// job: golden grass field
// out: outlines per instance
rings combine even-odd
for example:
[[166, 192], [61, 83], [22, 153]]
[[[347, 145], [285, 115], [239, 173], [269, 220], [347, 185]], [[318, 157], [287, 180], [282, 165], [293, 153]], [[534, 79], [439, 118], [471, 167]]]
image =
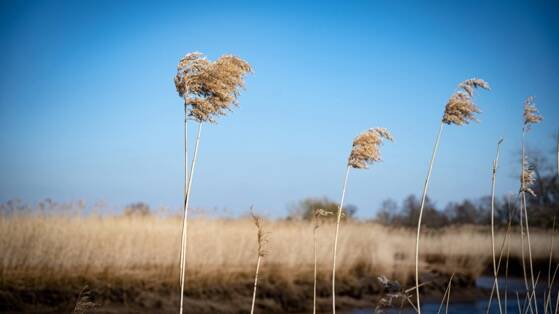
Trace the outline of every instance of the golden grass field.
[[[4, 281], [27, 279], [46, 282], [77, 278], [137, 279], [173, 283], [178, 282], [181, 221], [176, 218], [85, 217], [41, 216], [0, 217], [0, 275]], [[249, 219], [227, 219], [197, 218], [189, 222], [189, 232], [187, 266], [187, 281], [191, 284], [216, 280], [224, 282], [235, 281], [238, 275], [253, 274], [257, 248], [255, 227]], [[414, 230], [389, 228], [374, 223], [350, 222], [342, 223], [338, 255], [338, 271], [341, 276], [358, 268], [406, 282], [413, 277], [414, 261]], [[490, 267], [491, 245], [489, 230], [481, 227], [459, 227], [440, 230], [427, 230], [421, 241], [422, 269], [477, 276]], [[265, 220], [264, 225], [268, 241], [261, 271], [264, 277], [268, 271], [288, 281], [310, 276], [313, 266], [313, 225], [304, 221], [277, 221]], [[318, 230], [318, 250], [319, 272], [325, 275], [331, 272], [334, 225], [324, 224]], [[533, 260], [546, 260], [550, 252], [551, 232], [532, 230]], [[519, 232], [513, 232], [510, 239], [510, 256], [517, 259], [521, 256]], [[497, 233], [498, 248], [505, 234], [501, 231]], [[559, 241], [555, 241], [554, 256], [559, 256]]]

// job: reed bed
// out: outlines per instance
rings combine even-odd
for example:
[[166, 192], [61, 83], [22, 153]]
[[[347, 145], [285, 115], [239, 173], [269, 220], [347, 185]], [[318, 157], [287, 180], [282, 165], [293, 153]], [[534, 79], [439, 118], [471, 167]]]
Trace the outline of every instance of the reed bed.
[[[76, 278], [112, 280], [135, 279], [176, 284], [181, 234], [181, 219], [152, 217], [142, 218], [104, 217], [15, 216], [0, 218], [0, 277], [2, 282], [13, 280], [28, 279], [34, 282], [66, 280]], [[190, 287], [214, 281], [224, 282], [253, 277], [255, 253], [258, 249], [253, 222], [249, 219], [223, 219], [197, 218], [190, 221], [190, 236], [188, 277], [197, 279], [187, 283]], [[357, 269], [364, 269], [373, 275], [382, 274], [410, 285], [414, 274], [414, 230], [390, 228], [373, 223], [346, 221], [339, 235], [337, 274], [341, 278]], [[461, 227], [438, 230], [425, 230], [421, 243], [422, 258], [420, 262], [423, 270], [477, 276], [491, 266], [492, 254], [490, 229], [480, 227]], [[303, 277], [312, 278], [314, 263], [312, 223], [303, 221], [277, 221], [265, 220], [266, 229], [270, 235], [266, 246], [268, 254], [259, 271], [264, 275], [273, 271], [274, 275], [289, 281]], [[332, 268], [331, 258], [335, 225], [328, 223], [320, 226], [317, 248], [318, 274], [326, 277]], [[533, 228], [531, 232], [532, 256], [534, 260], [548, 260], [550, 251], [551, 233]], [[519, 259], [521, 255], [520, 235], [513, 231], [510, 235], [510, 257]], [[504, 229], [495, 232], [495, 243], [501, 243], [505, 234]], [[553, 241], [553, 258], [559, 257], [559, 241]]]

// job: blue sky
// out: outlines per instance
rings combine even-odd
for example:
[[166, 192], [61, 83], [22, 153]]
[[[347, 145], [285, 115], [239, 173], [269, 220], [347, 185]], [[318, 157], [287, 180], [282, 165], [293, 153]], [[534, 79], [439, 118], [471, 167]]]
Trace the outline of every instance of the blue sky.
[[199, 162], [193, 185], [192, 206], [243, 213], [252, 203], [257, 210], [272, 216], [285, 215], [290, 204], [308, 196], [326, 196], [338, 200], [346, 161], [353, 137], [369, 127], [381, 126], [391, 129], [396, 141], [383, 147], [384, 161], [364, 171], [351, 172], [347, 201], [358, 206], [360, 217], [373, 216], [381, 201], [389, 197], [399, 200], [411, 193], [420, 194], [434, 139], [446, 100], [461, 80], [476, 76], [489, 81], [493, 91], [477, 93], [476, 101], [483, 110], [480, 124], [445, 128], [429, 195], [442, 207], [446, 202], [485, 195], [490, 192], [490, 168], [499, 136], [505, 139], [497, 190], [501, 194], [518, 190], [516, 156], [520, 144], [522, 103], [531, 94], [546, 119], [529, 134], [530, 146], [548, 153], [554, 149], [553, 135], [559, 128], [559, 5], [554, 1], [495, 2], [477, 1], [459, 2], [363, 1], [315, 2], [285, 1], [270, 3], [191, 1], [172, 2], [110, 1], [3, 1], [0, 5], [0, 126], [0, 148], [0, 201], [18, 197], [31, 202], [48, 196], [61, 201], [84, 199], [90, 203], [102, 199], [116, 207], [141, 199], [155, 206], [180, 207], [182, 195], [182, 104], [172, 82], [178, 60], [188, 51], [202, 51], [212, 59], [229, 52], [248, 60], [255, 68], [240, 99], [241, 107], [215, 125], [204, 125]]

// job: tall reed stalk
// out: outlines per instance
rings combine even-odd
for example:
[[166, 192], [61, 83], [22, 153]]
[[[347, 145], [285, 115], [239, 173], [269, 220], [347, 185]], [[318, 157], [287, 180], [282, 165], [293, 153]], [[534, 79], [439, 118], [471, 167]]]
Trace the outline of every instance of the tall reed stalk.
[[313, 314], [316, 314], [316, 310], [317, 288], [317, 231], [319, 227], [317, 221], [315, 221], [315, 225], [313, 227], [313, 251], [314, 259], [313, 280]]
[[[555, 274], [554, 272], [552, 276], [553, 253], [554, 244], [555, 228], [556, 218], [554, 217], [553, 219], [551, 239], [550, 240], [549, 258], [548, 267], [548, 288], [547, 286], [548, 291], [546, 295], [548, 299], [544, 302], [544, 306], [545, 312], [547, 314], [548, 312], [548, 307], [551, 306], [552, 290], [555, 278]], [[552, 309], [551, 308], [549, 313], [551, 313]]]
[[[525, 144], [527, 132], [531, 129], [531, 125], [541, 122], [542, 118], [539, 114], [534, 102], [534, 97], [528, 97], [524, 103], [524, 111], [523, 115], [524, 121], [522, 131], [521, 154], [522, 154], [520, 183], [521, 183], [520, 193], [521, 199], [521, 211], [523, 211], [524, 221], [524, 225], [526, 232], [530, 273], [531, 285], [533, 298], [531, 299], [534, 304], [535, 313], [538, 314], [538, 308], [535, 299], [535, 290], [536, 286], [533, 268], [532, 249], [529, 227], [529, 220], [528, 218], [526, 192], [535, 197], [535, 194], [531, 187], [534, 182], [534, 173], [527, 160], [525, 149]], [[529, 303], [529, 308], [531, 303]]]
[[341, 198], [337, 213], [337, 218], [335, 235], [333, 257], [332, 283], [332, 310], [334, 314], [336, 313], [336, 298], [335, 289], [336, 267], [336, 258], [337, 254], [338, 238], [342, 213], [342, 208], [345, 196], [347, 185], [350, 168], [350, 166], [347, 166], [346, 169]]
[[332, 212], [321, 209], [315, 209], [313, 212], [313, 252], [314, 258], [313, 281], [313, 314], [316, 314], [317, 292], [317, 288], [318, 258], [318, 232], [320, 225], [322, 216], [328, 216], [333, 214]]
[[440, 314], [443, 306], [445, 304], [445, 300], [446, 300], [445, 313], [448, 313], [448, 311], [450, 295], [451, 286], [453, 278], [455, 275], [455, 273], [453, 273], [450, 278], [444, 293], [439, 307], [437, 313], [438, 314]]
[[[512, 220], [509, 219], [506, 232], [501, 244], [499, 252], [499, 257], [497, 261], [496, 273], [500, 272], [502, 258], [504, 253], [505, 243], [507, 246], [507, 251], [509, 247], [509, 238], [512, 224]], [[494, 281], [492, 287], [490, 294], [489, 299], [486, 310], [486, 313], [489, 314], [491, 307], [491, 305], [498, 281]], [[505, 314], [506, 312], [506, 296], [507, 286], [505, 283], [505, 300], [503, 304], [505, 304]], [[504, 275], [507, 276], [507, 268]], [[507, 254], [507, 260], [508, 256]], [[508, 260], [507, 261], [508, 266]], [[505, 281], [506, 284], [506, 278]]]
[[[184, 176], [183, 213], [180, 247], [180, 309], [179, 314], [183, 312], [187, 253], [188, 233], [188, 210], [191, 193], [192, 180], [197, 159], [201, 131], [203, 122], [216, 123], [216, 117], [224, 115], [231, 110], [232, 106], [238, 105], [237, 99], [240, 88], [244, 87], [244, 76], [252, 71], [250, 64], [235, 56], [225, 55], [212, 62], [208, 60], [200, 52], [188, 53], [179, 62], [174, 82], [179, 96], [183, 98], [185, 114], [184, 125], [184, 166], [185, 172]], [[188, 119], [196, 120], [199, 124], [190, 173], [188, 169]]]
[[372, 128], [359, 135], [354, 139], [351, 152], [348, 159], [342, 191], [341, 199], [338, 207], [333, 252], [332, 283], [332, 310], [333, 314], [336, 314], [336, 296], [335, 289], [336, 267], [336, 261], [338, 241], [341, 220], [343, 209], [343, 204], [346, 192], [349, 174], [351, 168], [358, 169], [367, 169], [369, 164], [380, 161], [381, 159], [379, 147], [383, 142], [383, 140], [394, 141], [389, 131], [383, 128]]
[[188, 176], [187, 185], [184, 202], [184, 211], [182, 227], [181, 250], [180, 280], [181, 289], [180, 300], [180, 313], [182, 314], [183, 309], [185, 280], [186, 266], [187, 232], [187, 226], [188, 208], [190, 199], [190, 195], [192, 183], [192, 180], [197, 159], [200, 140], [201, 131], [202, 127], [201, 121], [199, 124], [193, 158], [192, 160], [192, 164], [190, 168], [190, 172]]
[[[183, 198], [183, 213], [187, 212], [185, 207], [186, 201], [187, 190], [189, 174], [188, 171], [188, 106], [185, 98], [184, 111], [184, 128], [183, 132], [184, 150], [184, 165]], [[183, 264], [185, 249], [184, 250], [186, 232], [185, 219], [187, 215], [185, 214], [183, 217], [181, 228], [181, 239], [180, 262], [180, 284], [183, 285], [183, 276], [182, 278], [183, 270]]]
[[504, 139], [500, 139], [497, 144], [496, 156], [493, 162], [492, 170], [491, 203], [491, 232], [492, 254], [493, 264], [494, 282], [496, 293], [498, 303], [499, 313], [503, 314], [502, 309], [501, 302], [499, 290], [498, 275], [498, 268], [496, 259], [495, 244], [495, 222], [494, 224], [495, 216], [495, 196], [496, 180], [496, 176], [498, 165], [499, 160], [500, 146], [503, 140]]
[[254, 313], [256, 297], [258, 278], [260, 268], [261, 260], [266, 254], [264, 246], [266, 241], [265, 235], [262, 224], [262, 218], [256, 215], [251, 211], [251, 216], [255, 225], [257, 229], [257, 242], [258, 246], [257, 255], [258, 255], [257, 259], [255, 275], [254, 281], [253, 294], [251, 309], [251, 314]]
[[490, 89], [489, 85], [484, 80], [473, 78], [460, 83], [458, 86], [460, 90], [454, 93], [449, 99], [445, 107], [444, 113], [435, 142], [429, 164], [427, 175], [424, 183], [418, 220], [417, 229], [415, 251], [415, 275], [417, 311], [421, 314], [420, 294], [419, 289], [420, 285], [419, 280], [419, 250], [422, 218], [431, 176], [434, 163], [438, 149], [444, 125], [449, 124], [462, 125], [467, 124], [471, 121], [477, 121], [475, 114], [480, 112], [479, 108], [473, 103], [473, 93], [476, 88]]

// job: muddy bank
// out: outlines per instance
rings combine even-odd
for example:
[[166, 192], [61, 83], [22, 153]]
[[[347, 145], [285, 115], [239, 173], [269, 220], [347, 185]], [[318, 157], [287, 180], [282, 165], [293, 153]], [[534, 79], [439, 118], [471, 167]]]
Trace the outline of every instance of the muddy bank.
[[[178, 285], [143, 281], [122, 280], [114, 281], [76, 279], [66, 281], [36, 284], [22, 280], [2, 283], [0, 290], [0, 312], [5, 313], [33, 312], [38, 313], [72, 313], [81, 292], [96, 306], [90, 313], [175, 313], [179, 304]], [[216, 282], [207, 282], [199, 284], [195, 287], [188, 287], [185, 293], [187, 313], [246, 313], [250, 311], [252, 292], [252, 283], [250, 278], [246, 276], [237, 282], [220, 283]], [[260, 313], [306, 312], [312, 309], [313, 282], [310, 278], [289, 281], [271, 276], [263, 277], [259, 284], [256, 304]], [[340, 309], [347, 309], [367, 307], [374, 307], [385, 292], [384, 287], [374, 275], [354, 274], [342, 276], [336, 283], [337, 291], [337, 304]], [[430, 283], [421, 289], [425, 298], [440, 299], [448, 282], [449, 276], [445, 274], [428, 273], [421, 279]], [[456, 275], [453, 281], [453, 290], [457, 296], [477, 297], [482, 292], [476, 291], [474, 278], [461, 275]], [[331, 310], [331, 282], [324, 276], [318, 283], [318, 306], [321, 311]], [[412, 281], [402, 287], [413, 286]]]
[[[155, 280], [147, 271], [142, 273], [144, 277], [153, 279], [139, 279], [131, 277], [115, 277], [108, 274], [95, 277], [73, 277], [69, 274], [65, 279], [48, 280], [42, 279], [39, 273], [16, 276], [10, 279], [0, 277], [0, 313], [72, 313], [82, 290], [95, 307], [87, 312], [96, 313], [175, 313], [179, 305], [179, 285], [171, 280]], [[222, 313], [226, 314], [250, 312], [253, 284], [252, 274], [228, 272], [221, 274], [188, 277], [185, 293], [185, 305], [186, 313]], [[312, 311], [313, 286], [312, 273], [290, 274], [277, 267], [270, 266], [269, 273], [263, 274], [259, 281], [256, 305], [260, 313], [300, 313]], [[354, 267], [351, 272], [338, 272], [336, 284], [337, 296], [337, 305], [341, 310], [360, 308], [374, 308], [388, 292], [385, 285], [380, 283], [374, 270], [362, 265]], [[476, 277], [486, 274], [491, 277], [492, 269], [489, 262], [484, 262], [487, 268], [476, 275], [468, 271], [455, 274], [452, 283], [452, 302], [477, 300], [488, 295], [488, 291], [476, 287]], [[421, 287], [422, 299], [426, 302], [440, 302], [448, 283], [451, 274], [447, 272], [437, 272], [432, 269], [442, 268], [430, 257], [429, 264], [424, 267], [431, 271], [423, 273], [420, 281], [427, 284]], [[321, 313], [331, 311], [331, 283], [329, 273], [320, 273], [318, 280], [318, 308]], [[522, 277], [521, 259], [510, 258], [508, 267], [509, 277]], [[413, 276], [406, 276], [406, 282], [401, 283], [400, 292], [414, 286]], [[534, 269], [547, 270], [548, 260], [534, 260]], [[504, 263], [499, 274], [504, 275]], [[407, 294], [414, 297], [413, 292]]]

